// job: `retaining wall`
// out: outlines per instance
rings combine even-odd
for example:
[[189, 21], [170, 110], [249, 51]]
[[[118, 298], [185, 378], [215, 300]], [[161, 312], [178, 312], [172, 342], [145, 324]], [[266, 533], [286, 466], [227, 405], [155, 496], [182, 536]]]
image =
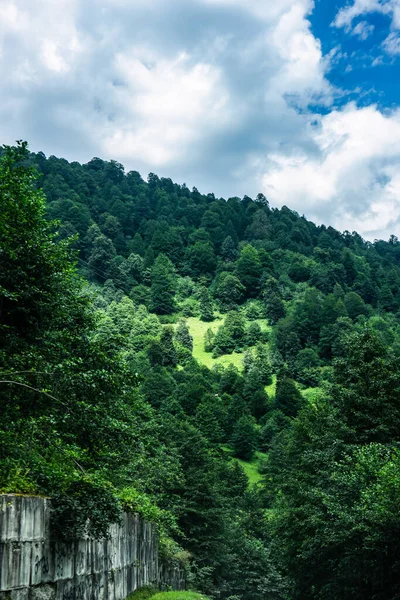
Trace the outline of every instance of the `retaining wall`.
[[52, 538], [50, 526], [51, 500], [39, 497], [8, 495], [0, 495], [0, 600], [124, 600], [130, 593], [143, 586], [154, 585], [162, 588], [185, 589], [185, 578], [183, 570], [158, 563], [158, 537], [154, 526], [141, 520], [137, 515], [125, 513], [121, 525], [111, 525], [109, 539], [99, 541], [84, 539], [65, 543]]

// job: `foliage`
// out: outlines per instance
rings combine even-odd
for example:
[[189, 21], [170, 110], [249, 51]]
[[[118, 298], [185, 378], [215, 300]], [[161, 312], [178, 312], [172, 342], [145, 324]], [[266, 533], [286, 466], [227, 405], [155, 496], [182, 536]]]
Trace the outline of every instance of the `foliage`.
[[[28, 152], [25, 144], [4, 148], [0, 160], [0, 356], [2, 404], [0, 431], [0, 490], [51, 495], [55, 498], [54, 522], [69, 536], [87, 534], [101, 539], [124, 509], [137, 511], [160, 528], [162, 553], [171, 559], [189, 561], [195, 587], [223, 600], [322, 598], [329, 600], [373, 597], [379, 600], [398, 597], [398, 560], [400, 329], [398, 318], [400, 283], [400, 241], [366, 243], [357, 235], [314, 224], [285, 207], [272, 209], [264, 196], [222, 199], [150, 174], [146, 182], [136, 171], [125, 173], [121, 164], [96, 158], [84, 165]], [[40, 171], [46, 197], [38, 189], [33, 165]], [[78, 278], [75, 260], [88, 283]]]
[[166, 255], [160, 254], [155, 261], [151, 273], [151, 308], [156, 314], [165, 315], [172, 313], [175, 307], [175, 303], [174, 299], [175, 293], [175, 288], [174, 269], [172, 264]]
[[200, 299], [199, 303], [200, 313], [200, 320], [207, 322], [213, 321], [214, 317], [214, 313], [212, 304], [210, 296], [206, 288], [202, 288], [200, 292]]
[[178, 322], [178, 325], [175, 331], [175, 337], [176, 341], [189, 350], [193, 352], [193, 338], [190, 334], [186, 321], [182, 320]]
[[204, 594], [199, 594], [195, 592], [185, 591], [181, 591], [179, 592], [165, 592], [159, 593], [153, 596], [152, 595], [153, 600], [208, 600]]
[[256, 438], [256, 433], [253, 420], [250, 417], [244, 416], [239, 419], [234, 427], [231, 440], [231, 443], [235, 456], [244, 460], [250, 460], [254, 453], [257, 445]]

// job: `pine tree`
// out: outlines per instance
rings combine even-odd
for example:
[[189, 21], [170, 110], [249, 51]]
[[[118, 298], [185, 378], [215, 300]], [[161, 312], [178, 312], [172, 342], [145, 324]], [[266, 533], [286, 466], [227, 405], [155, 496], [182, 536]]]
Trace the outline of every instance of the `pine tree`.
[[190, 332], [187, 324], [185, 320], [180, 320], [178, 324], [177, 328], [175, 332], [175, 337], [176, 341], [180, 343], [183, 346], [188, 349], [192, 352], [193, 350], [193, 338], [190, 334]]
[[151, 310], [160, 315], [171, 314], [175, 308], [175, 303], [174, 299], [175, 295], [175, 277], [174, 268], [171, 262], [164, 254], [160, 254], [155, 261], [151, 273]]
[[285, 307], [278, 285], [277, 281], [273, 278], [269, 278], [266, 282], [264, 286], [263, 293], [263, 298], [266, 316], [271, 325], [277, 324], [278, 320], [285, 316]]
[[256, 449], [257, 445], [257, 436], [254, 424], [254, 420], [250, 417], [242, 417], [237, 421], [232, 434], [231, 443], [233, 450], [235, 456], [244, 460], [251, 460]]
[[212, 352], [214, 348], [214, 343], [215, 335], [212, 329], [208, 328], [205, 334], [204, 339], [204, 348], [205, 352]]
[[224, 260], [228, 262], [232, 262], [235, 261], [238, 255], [238, 251], [234, 241], [231, 236], [227, 236], [222, 244], [221, 248], [220, 253]]
[[162, 360], [164, 366], [170, 366], [175, 367], [177, 364], [177, 356], [175, 347], [173, 342], [174, 332], [172, 327], [168, 326], [163, 329], [160, 339], [160, 343], [163, 357]]
[[295, 417], [300, 409], [302, 404], [302, 396], [295, 383], [292, 379], [289, 378], [285, 372], [278, 374], [275, 397], [275, 408], [280, 411], [285, 415], [289, 417]]
[[252, 246], [248, 244], [242, 250], [236, 265], [236, 274], [241, 283], [243, 284], [246, 289], [246, 296], [256, 296], [260, 288], [261, 277], [262, 273], [262, 265], [257, 250]]
[[207, 288], [203, 287], [200, 293], [200, 319], [205, 322], [209, 322], [214, 320], [214, 315], [212, 303]]

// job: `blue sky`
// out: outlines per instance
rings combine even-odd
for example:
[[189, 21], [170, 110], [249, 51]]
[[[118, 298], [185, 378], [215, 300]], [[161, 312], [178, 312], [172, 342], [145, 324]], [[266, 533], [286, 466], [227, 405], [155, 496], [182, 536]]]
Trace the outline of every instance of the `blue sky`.
[[[338, 0], [331, 2], [324, 0], [318, 0], [310, 17], [312, 32], [321, 41], [323, 54], [328, 55], [335, 48], [339, 49], [336, 60], [327, 74], [327, 78], [333, 85], [348, 91], [348, 95], [336, 100], [337, 105], [343, 104], [350, 98], [357, 98], [359, 106], [377, 103], [382, 110], [395, 107], [400, 103], [400, 62], [395, 55], [388, 53], [382, 46], [387, 38], [392, 32], [392, 15], [373, 11], [362, 14], [354, 18], [351, 28], [333, 26], [336, 17], [342, 9], [354, 5], [354, 3]], [[363, 97], [355, 92], [358, 88], [362, 91]], [[400, 46], [397, 53], [400, 55]], [[381, 2], [382, 7], [386, 4]]]
[[14, 0], [0, 0], [0, 139], [3, 144], [26, 138], [33, 150], [84, 162], [95, 156], [117, 160], [146, 177], [149, 171], [224, 197], [266, 194], [273, 206], [286, 205], [313, 220], [344, 230], [357, 231], [370, 240], [400, 233], [400, 0], [278, 0]]

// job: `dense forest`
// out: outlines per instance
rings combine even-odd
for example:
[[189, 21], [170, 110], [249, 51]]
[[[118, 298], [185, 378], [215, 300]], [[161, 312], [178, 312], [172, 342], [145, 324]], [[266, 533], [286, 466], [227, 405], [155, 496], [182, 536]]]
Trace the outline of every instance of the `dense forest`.
[[273, 209], [265, 196], [222, 199], [150, 174], [146, 181], [135, 171], [126, 172], [120, 163], [94, 158], [85, 165], [29, 152], [24, 142], [3, 148], [0, 160], [0, 491], [49, 495], [54, 498], [54, 526], [66, 537], [87, 533], [100, 539], [127, 508], [158, 524], [162, 555], [185, 564], [191, 586], [222, 600], [393, 600], [400, 597], [400, 243], [394, 235], [387, 241], [366, 242], [357, 234], [316, 225], [286, 207]]

